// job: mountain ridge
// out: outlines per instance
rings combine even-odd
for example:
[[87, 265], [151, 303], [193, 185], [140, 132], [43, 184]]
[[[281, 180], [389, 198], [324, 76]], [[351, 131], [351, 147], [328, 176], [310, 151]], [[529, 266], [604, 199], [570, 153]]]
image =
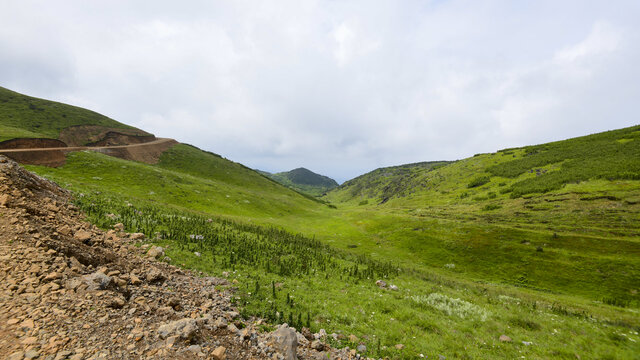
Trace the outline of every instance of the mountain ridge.
[[303, 167], [299, 167], [289, 171], [276, 173], [271, 173], [258, 170], [261, 173], [284, 185], [301, 192], [316, 196], [320, 196], [330, 190], [338, 186], [338, 183], [334, 180], [326, 176], [318, 174]]

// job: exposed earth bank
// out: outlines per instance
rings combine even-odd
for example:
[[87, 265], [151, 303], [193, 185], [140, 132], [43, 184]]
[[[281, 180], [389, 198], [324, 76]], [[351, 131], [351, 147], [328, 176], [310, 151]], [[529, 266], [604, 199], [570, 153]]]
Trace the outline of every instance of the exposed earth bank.
[[261, 319], [242, 319], [231, 303], [234, 290], [231, 279], [200, 276], [156, 260], [164, 258], [163, 249], [145, 244], [144, 234], [125, 234], [120, 226], [105, 232], [83, 221], [83, 215], [69, 202], [70, 194], [56, 185], [25, 170], [8, 158], [0, 155], [0, 283], [4, 284], [0, 292], [0, 354], [3, 359], [293, 359], [348, 359], [361, 357], [355, 351], [331, 349], [326, 343], [326, 333], [312, 334], [305, 328], [300, 333], [284, 324], [271, 333]]
[[109, 142], [110, 138], [104, 140], [105, 145], [79, 146], [68, 146], [64, 143], [57, 140], [49, 139], [17, 139], [6, 141], [0, 144], [0, 155], [4, 155], [23, 164], [40, 165], [55, 167], [62, 166], [66, 161], [66, 154], [73, 151], [81, 151], [88, 150], [95, 151], [123, 159], [153, 164], [157, 163], [163, 152], [179, 142], [172, 139], [155, 137], [149, 141], [132, 140], [132, 142], [122, 145], [114, 144]]

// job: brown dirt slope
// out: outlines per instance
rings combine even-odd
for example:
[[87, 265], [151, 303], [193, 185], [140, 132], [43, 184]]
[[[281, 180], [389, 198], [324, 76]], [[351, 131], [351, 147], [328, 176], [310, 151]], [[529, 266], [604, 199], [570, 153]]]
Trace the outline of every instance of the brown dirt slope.
[[[20, 146], [4, 149], [0, 146], [0, 155], [4, 155], [24, 164], [41, 165], [55, 167], [63, 165], [66, 160], [65, 155], [70, 152], [75, 151], [91, 150], [96, 151], [112, 156], [134, 161], [138, 161], [153, 164], [157, 163], [162, 153], [179, 142], [172, 139], [162, 138], [154, 138], [154, 140], [149, 142], [136, 142], [132, 144], [103, 146], [78, 146], [68, 147], [63, 143], [58, 147], [44, 147], [42, 140], [48, 139], [15, 139], [20, 141]], [[57, 142], [51, 145], [59, 145]]]
[[67, 147], [67, 144], [59, 140], [54, 139], [42, 138], [18, 138], [14, 139], [8, 140], [0, 142], [0, 149], [20, 149], [43, 148], [52, 148]]
[[229, 301], [234, 289], [225, 279], [199, 276], [156, 260], [152, 256], [163, 258], [163, 250], [144, 243], [144, 234], [125, 234], [120, 227], [104, 232], [83, 221], [83, 215], [69, 202], [70, 194], [56, 185], [25, 170], [8, 158], [0, 156], [0, 284], [0, 359], [263, 359], [312, 359], [348, 359], [356, 355], [345, 350], [333, 350], [307, 333], [308, 338], [283, 325], [272, 333], [261, 333], [258, 329], [262, 321], [258, 319], [241, 319]]
[[59, 139], [69, 146], [86, 146], [123, 145], [152, 141], [155, 140], [155, 136], [139, 129], [113, 128], [95, 125], [79, 125], [69, 127], [64, 129], [60, 132]]

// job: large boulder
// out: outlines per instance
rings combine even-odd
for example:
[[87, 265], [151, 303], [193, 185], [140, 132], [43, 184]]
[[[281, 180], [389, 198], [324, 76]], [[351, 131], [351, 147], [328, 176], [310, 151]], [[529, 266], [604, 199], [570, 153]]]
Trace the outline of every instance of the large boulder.
[[271, 334], [271, 345], [281, 356], [282, 354], [284, 360], [296, 360], [297, 358], [296, 354], [297, 342], [297, 338], [296, 331], [288, 326], [287, 324], [283, 324], [276, 330]]
[[198, 324], [195, 319], [187, 318], [178, 320], [160, 326], [157, 331], [159, 336], [163, 339], [173, 336], [178, 336], [182, 339], [188, 341], [192, 339], [195, 335], [198, 329]]
[[112, 279], [108, 276], [101, 272], [96, 272], [91, 274], [83, 276], [82, 280], [87, 286], [87, 290], [104, 290], [108, 288], [111, 283]]
[[164, 250], [162, 247], [158, 246], [154, 246], [148, 251], [147, 256], [151, 258], [156, 258], [162, 257], [165, 255]]

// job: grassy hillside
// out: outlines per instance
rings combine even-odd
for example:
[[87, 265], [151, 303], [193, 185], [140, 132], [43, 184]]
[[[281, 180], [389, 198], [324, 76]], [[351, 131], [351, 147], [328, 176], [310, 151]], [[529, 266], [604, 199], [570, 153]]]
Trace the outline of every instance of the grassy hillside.
[[79, 125], [96, 125], [110, 128], [131, 129], [135, 128], [118, 122], [105, 116], [89, 110], [69, 105], [28, 96], [0, 87], [0, 141], [8, 140], [14, 138], [48, 138], [57, 139], [63, 129]]
[[324, 194], [328, 191], [338, 186], [337, 182], [329, 177], [318, 174], [304, 168], [298, 168], [287, 172], [282, 172], [273, 174], [262, 171], [259, 172], [271, 178], [281, 184], [301, 192], [315, 196], [320, 196]]
[[[259, 315], [275, 323], [284, 322], [343, 334], [329, 341], [334, 345], [354, 347], [364, 342], [369, 356], [404, 359], [427, 358], [486, 358], [635, 359], [640, 351], [640, 294], [640, 182], [637, 177], [638, 126], [561, 142], [483, 154], [452, 163], [432, 162], [380, 169], [352, 180], [325, 196], [337, 209], [305, 197], [239, 164], [187, 145], [176, 145], [163, 154], [157, 165], [147, 165], [88, 152], [71, 153], [62, 168], [28, 167], [75, 192], [77, 205], [98, 225], [106, 227], [122, 221], [130, 231], [142, 231], [163, 247], [174, 264], [237, 280], [237, 303], [246, 315]], [[375, 286], [378, 278], [399, 287], [396, 291]], [[512, 337], [512, 342], [500, 342], [502, 334]], [[355, 334], [360, 340], [350, 342], [348, 335]]]
[[162, 204], [175, 208], [188, 208], [192, 210], [226, 215], [232, 217], [238, 216], [260, 218], [265, 218], [309, 211], [321, 205], [261, 176], [253, 171], [241, 165], [180, 143], [163, 153], [157, 165], [151, 165], [119, 159], [93, 152], [78, 152], [69, 154], [65, 165], [59, 168], [34, 167], [38, 172], [80, 192], [101, 191], [113, 194], [124, 194], [133, 201]]
[[[261, 315], [275, 322], [285, 322], [359, 336], [371, 356], [412, 359], [420, 356], [456, 358], [577, 358], [633, 359], [638, 352], [640, 267], [640, 182], [632, 179], [610, 180], [600, 177], [546, 192], [512, 197], [511, 187], [520, 181], [541, 176], [527, 171], [513, 178], [494, 176], [488, 168], [526, 157], [526, 148], [484, 154], [449, 164], [438, 163], [396, 167], [369, 174], [357, 193], [353, 180], [326, 196], [338, 206], [337, 210], [309, 200], [239, 165], [183, 144], [166, 152], [157, 166], [129, 162], [92, 153], [72, 153], [66, 166], [58, 169], [30, 167], [81, 194], [79, 205], [98, 223], [108, 227], [110, 220], [104, 214], [115, 213], [118, 221], [129, 218], [127, 227], [149, 233], [168, 232], [155, 243], [165, 246], [172, 263], [218, 275], [228, 270], [239, 283], [238, 303], [246, 314]], [[399, 287], [399, 291], [382, 290], [374, 284], [379, 277]], [[195, 221], [164, 223], [172, 214]], [[620, 131], [615, 143], [637, 130], [633, 128]], [[353, 347], [357, 344], [340, 337], [334, 344]], [[390, 262], [398, 272], [377, 273]], [[504, 333], [514, 340], [503, 344], [497, 338]], [[270, 228], [274, 224], [286, 232]]]
[[328, 198], [338, 202], [353, 201], [360, 201], [363, 205], [368, 204], [370, 199], [374, 202], [385, 202], [394, 197], [404, 197], [426, 186], [418, 180], [419, 176], [450, 163], [446, 161], [435, 161], [433, 162], [423, 162], [390, 167], [380, 168], [368, 173], [355, 178], [346, 182], [332, 192]]
[[429, 168], [411, 167], [399, 175], [390, 171], [378, 170], [350, 181], [330, 192], [326, 198], [346, 211], [358, 213], [365, 231], [380, 244], [385, 244], [396, 257], [412, 257], [414, 262], [441, 268], [450, 263], [457, 264], [454, 272], [463, 273], [465, 277], [503, 282], [518, 286], [577, 295], [596, 300], [615, 298], [623, 302], [640, 303], [637, 291], [640, 286], [640, 180], [640, 142], [637, 135], [640, 125], [628, 128], [547, 144], [482, 154], [442, 166]]
[[591, 180], [640, 180], [640, 125], [627, 128], [540, 145], [502, 150], [491, 154], [482, 154], [450, 164], [440, 163], [422, 163], [379, 169], [349, 181], [330, 193], [327, 198], [336, 202], [349, 202], [367, 200], [377, 203], [402, 198], [399, 202], [417, 206], [422, 201], [442, 203], [467, 203], [505, 197], [518, 198], [528, 194], [543, 194], [562, 189], [566, 185]]

